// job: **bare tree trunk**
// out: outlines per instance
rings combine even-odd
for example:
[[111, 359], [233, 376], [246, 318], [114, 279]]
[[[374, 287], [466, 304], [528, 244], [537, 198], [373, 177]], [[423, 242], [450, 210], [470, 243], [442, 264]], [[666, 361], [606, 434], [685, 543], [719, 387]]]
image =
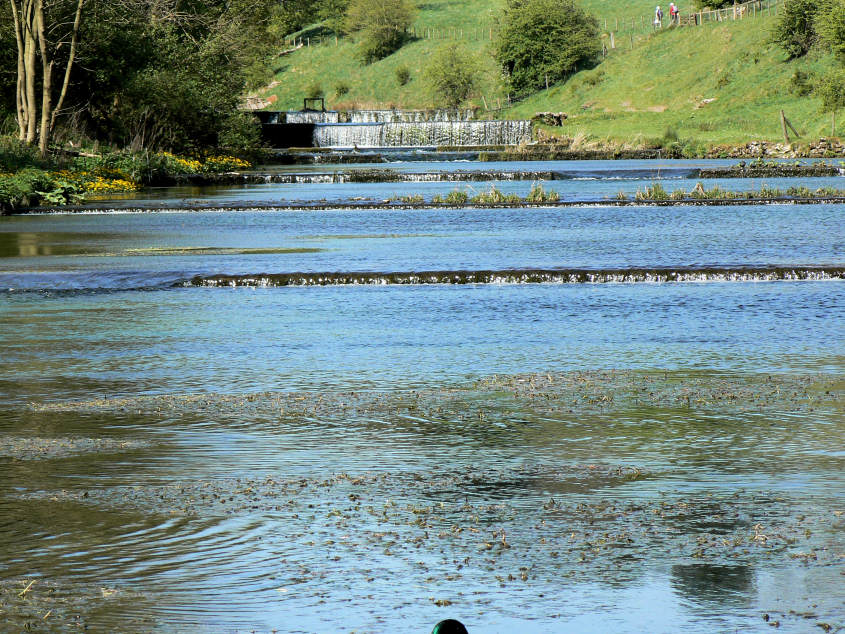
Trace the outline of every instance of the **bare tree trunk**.
[[51, 97], [53, 61], [49, 59], [48, 44], [45, 35], [45, 22], [43, 12], [43, 0], [36, 0], [34, 27], [37, 33], [42, 71], [42, 86], [41, 115], [39, 135], [39, 151], [42, 157], [46, 156], [49, 142], [49, 126], [51, 119]]
[[36, 56], [37, 48], [35, 30], [36, 13], [34, 3], [41, 4], [42, 0], [26, 0], [24, 7], [23, 31], [24, 39], [24, 55], [25, 95], [24, 106], [26, 113], [26, 131], [24, 141], [29, 144], [34, 142], [36, 135], [37, 104], [35, 95], [36, 73]]
[[23, 101], [24, 61], [23, 48], [23, 44], [21, 18], [16, 5], [15, 0], [10, 0], [16, 39], [17, 49], [17, 67], [16, 100], [16, 117], [19, 129], [19, 140], [23, 141], [25, 137], [25, 111]]
[[56, 118], [63, 105], [69, 83], [72, 66], [74, 62], [84, 0], [78, 0], [76, 12], [74, 20], [69, 55], [59, 98], [52, 113], [50, 121], [50, 133], [53, 130]]

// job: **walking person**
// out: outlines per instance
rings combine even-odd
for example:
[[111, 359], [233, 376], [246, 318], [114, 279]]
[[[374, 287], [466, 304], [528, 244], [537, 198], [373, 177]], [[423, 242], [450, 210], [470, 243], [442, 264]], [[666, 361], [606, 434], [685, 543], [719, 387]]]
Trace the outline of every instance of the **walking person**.
[[662, 22], [663, 14], [661, 9], [659, 5], [655, 9], [654, 25], [655, 29], [658, 28], [662, 28]]

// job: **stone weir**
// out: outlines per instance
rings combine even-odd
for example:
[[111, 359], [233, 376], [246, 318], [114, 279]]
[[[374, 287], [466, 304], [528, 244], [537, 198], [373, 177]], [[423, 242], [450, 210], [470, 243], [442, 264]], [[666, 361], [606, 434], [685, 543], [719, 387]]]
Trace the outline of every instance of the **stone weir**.
[[513, 146], [530, 142], [532, 137], [531, 121], [525, 120], [475, 120], [472, 110], [452, 111], [445, 110], [425, 111], [370, 110], [342, 112], [333, 111], [267, 112], [259, 113], [264, 141], [276, 148], [305, 147], [359, 149], [409, 147], [434, 147], [439, 146], [468, 147]]
[[274, 287], [297, 286], [378, 285], [463, 284], [572, 284], [704, 282], [722, 282], [829, 281], [845, 279], [845, 267], [771, 267], [705, 267], [594, 269], [513, 269], [491, 270], [452, 270], [409, 272], [311, 272], [198, 276], [173, 284], [182, 287]]

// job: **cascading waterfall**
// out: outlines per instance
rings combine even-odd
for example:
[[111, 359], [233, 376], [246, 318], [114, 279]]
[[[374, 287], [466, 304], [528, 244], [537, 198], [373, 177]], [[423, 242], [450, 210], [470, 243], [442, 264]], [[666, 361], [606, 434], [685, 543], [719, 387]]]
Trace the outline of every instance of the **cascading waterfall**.
[[496, 120], [492, 121], [438, 121], [386, 123], [316, 124], [314, 131], [314, 147], [351, 148], [446, 146], [474, 146], [517, 145], [531, 141], [531, 122], [526, 120]]
[[290, 111], [285, 114], [285, 123], [304, 123], [308, 124], [337, 123], [341, 120], [338, 112], [334, 111]]
[[438, 109], [436, 110], [361, 110], [347, 111], [340, 113], [340, 121], [346, 123], [406, 123], [471, 121], [475, 119], [475, 110], [471, 109], [460, 110], [456, 109]]

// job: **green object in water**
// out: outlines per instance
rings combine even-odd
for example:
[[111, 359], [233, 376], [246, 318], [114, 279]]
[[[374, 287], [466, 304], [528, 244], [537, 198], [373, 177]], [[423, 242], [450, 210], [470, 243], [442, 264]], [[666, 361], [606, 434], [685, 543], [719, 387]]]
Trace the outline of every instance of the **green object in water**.
[[439, 622], [435, 625], [432, 634], [468, 634], [467, 630], [461, 622], [454, 619], [447, 619]]

